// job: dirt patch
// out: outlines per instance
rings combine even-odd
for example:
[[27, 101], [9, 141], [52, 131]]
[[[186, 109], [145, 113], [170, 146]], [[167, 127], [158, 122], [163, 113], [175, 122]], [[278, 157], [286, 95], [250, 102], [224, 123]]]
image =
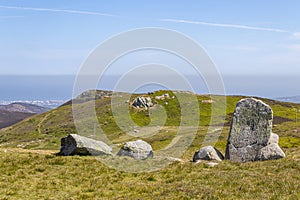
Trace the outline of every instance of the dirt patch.
[[285, 118], [278, 116], [274, 116], [273, 119], [273, 124], [277, 125], [285, 122], [293, 121], [293, 120], [286, 118]]

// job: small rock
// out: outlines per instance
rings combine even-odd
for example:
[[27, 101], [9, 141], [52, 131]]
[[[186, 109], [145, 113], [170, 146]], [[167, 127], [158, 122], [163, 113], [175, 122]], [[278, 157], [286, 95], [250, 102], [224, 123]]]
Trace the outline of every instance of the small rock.
[[167, 93], [166, 92], [163, 96], [166, 98], [170, 98], [169, 94]]
[[219, 164], [214, 162], [213, 162], [210, 162], [206, 163], [208, 166], [213, 167]]
[[271, 133], [268, 143], [269, 144], [278, 144], [279, 140], [279, 136], [277, 134], [273, 133]]
[[[160, 100], [169, 99], [170, 97], [168, 93], [166, 93], [160, 96], [155, 96], [156, 101], [157, 100]], [[175, 98], [174, 95], [173, 97]]]
[[140, 140], [136, 140], [136, 141], [127, 142], [122, 146], [117, 155], [122, 156], [128, 156], [138, 160], [142, 160], [153, 157], [153, 151], [151, 145], [144, 141]]
[[282, 150], [278, 145], [277, 143], [273, 143], [259, 150], [258, 155], [257, 154], [256, 160], [262, 161], [267, 160], [273, 160], [283, 158], [285, 157], [285, 153]]
[[193, 162], [196, 162], [200, 160], [214, 160], [221, 161], [225, 158], [224, 157], [220, 151], [219, 151], [215, 148], [211, 146], [206, 146], [204, 147], [203, 147], [194, 154], [193, 158]]

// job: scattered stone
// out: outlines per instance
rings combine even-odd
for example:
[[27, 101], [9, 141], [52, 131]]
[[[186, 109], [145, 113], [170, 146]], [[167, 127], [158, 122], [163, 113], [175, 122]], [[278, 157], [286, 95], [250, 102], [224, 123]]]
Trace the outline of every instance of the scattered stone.
[[267, 160], [271, 160], [283, 158], [285, 157], [285, 154], [279, 146], [278, 144], [274, 143], [269, 145], [268, 145], [259, 150], [259, 151], [257, 155], [256, 160], [261, 161]]
[[205, 163], [210, 167], [213, 167], [217, 165], [218, 165], [218, 163], [212, 162], [207, 162], [209, 163]]
[[[155, 98], [156, 100], [160, 100], [169, 99], [170, 97], [168, 93], [166, 93], [160, 96], [156, 96]], [[174, 95], [173, 97], [175, 98]]]
[[[261, 101], [253, 98], [242, 99], [242, 100], [238, 102], [233, 116], [231, 127], [227, 143], [226, 153], [225, 158], [233, 161], [240, 162], [259, 161], [257, 160], [274, 159], [281, 158], [284, 154], [278, 145], [278, 135], [272, 133], [273, 113], [272, 109], [268, 105]], [[278, 154], [276, 157], [276, 152]]]
[[224, 159], [224, 155], [223, 157], [222, 153], [212, 146], [207, 146], [203, 147], [194, 154], [193, 158], [193, 162], [196, 162], [200, 160], [213, 160], [222, 161]]
[[76, 134], [71, 134], [61, 139], [61, 148], [59, 154], [60, 155], [66, 156], [75, 155], [112, 155], [112, 148], [103, 142], [84, 137]]
[[135, 140], [137, 141], [126, 142], [121, 148], [118, 153], [119, 156], [128, 156], [134, 158], [138, 160], [142, 160], [153, 157], [153, 151], [151, 145], [144, 141], [140, 140]]
[[214, 103], [216, 102], [210, 99], [208, 100], [203, 100], [200, 102], [210, 104]]
[[148, 109], [148, 108], [153, 106], [153, 105], [152, 101], [150, 97], [146, 97], [141, 96], [137, 97], [137, 98], [133, 100], [132, 106], [136, 107], [137, 108], [141, 108]]

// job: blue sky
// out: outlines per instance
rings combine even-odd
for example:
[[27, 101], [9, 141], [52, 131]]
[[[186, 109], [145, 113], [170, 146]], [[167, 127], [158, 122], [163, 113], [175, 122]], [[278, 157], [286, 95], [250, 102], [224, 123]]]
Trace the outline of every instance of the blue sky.
[[192, 38], [204, 47], [222, 74], [279, 75], [300, 75], [300, 1], [266, 1], [257, 0], [247, 1], [217, 0], [205, 1], [144, 1], [130, 0], [126, 1], [66, 0], [0, 0], [0, 75], [11, 74], [15, 75], [56, 74], [76, 74], [82, 64], [92, 50], [103, 41], [111, 36], [131, 29], [147, 27], [158, 27], [176, 30]]

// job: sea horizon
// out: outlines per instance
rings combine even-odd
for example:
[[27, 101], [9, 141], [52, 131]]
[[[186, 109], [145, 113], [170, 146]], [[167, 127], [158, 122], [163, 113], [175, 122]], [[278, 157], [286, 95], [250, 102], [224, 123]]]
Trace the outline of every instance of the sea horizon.
[[[73, 95], [73, 88], [76, 77], [76, 75], [0, 75], [0, 99], [2, 101], [13, 101], [54, 100], [62, 100], [66, 101], [72, 99]], [[287, 76], [277, 75], [262, 76], [256, 75], [224, 75], [222, 78], [224, 83], [225, 95], [230, 95], [253, 96], [273, 99], [283, 97], [291, 97], [300, 95], [300, 88], [297, 86], [300, 81], [298, 76], [294, 75]], [[204, 81], [200, 76], [186, 75], [186, 78], [190, 84], [193, 90], [192, 92], [199, 94], [212, 94], [208, 90]], [[106, 75], [102, 77], [97, 88], [90, 88], [92, 89], [107, 90], [114, 91], [114, 88], [120, 78], [121, 75]], [[183, 90], [180, 88], [167, 88], [156, 84], [139, 87], [134, 93], [145, 93], [163, 89], [172, 90]], [[138, 76], [134, 78], [143, 78], [143, 76]], [[166, 78], [172, 78], [172, 76], [166, 76]], [[123, 91], [127, 93], [132, 91]]]

